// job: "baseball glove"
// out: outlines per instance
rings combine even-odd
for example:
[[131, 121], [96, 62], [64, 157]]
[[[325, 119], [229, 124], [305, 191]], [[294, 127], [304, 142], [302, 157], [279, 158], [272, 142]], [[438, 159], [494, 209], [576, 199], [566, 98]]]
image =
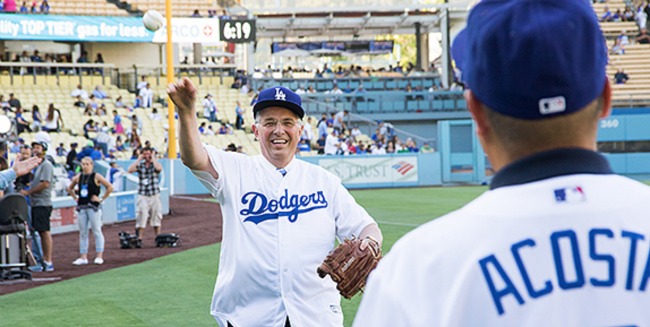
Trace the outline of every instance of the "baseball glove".
[[347, 239], [336, 248], [331, 251], [317, 270], [318, 275], [322, 278], [329, 274], [333, 281], [337, 283], [337, 288], [343, 297], [350, 299], [364, 287], [369, 274], [377, 265], [382, 256], [380, 247], [376, 240], [369, 238], [368, 246], [362, 251], [360, 246], [363, 240], [355, 238], [351, 240]]

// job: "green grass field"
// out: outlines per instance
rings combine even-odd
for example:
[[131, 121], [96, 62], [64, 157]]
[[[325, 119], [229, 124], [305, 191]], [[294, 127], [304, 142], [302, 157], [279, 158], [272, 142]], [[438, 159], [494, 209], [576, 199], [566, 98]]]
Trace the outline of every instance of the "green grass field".
[[[216, 326], [216, 321], [208, 314], [217, 270], [219, 244], [194, 249], [129, 266], [82, 277], [7, 295], [0, 296], [0, 326], [130, 326]], [[460, 207], [486, 190], [486, 187], [446, 187], [435, 188], [390, 189], [353, 191], [355, 198], [379, 223], [384, 235], [384, 252], [388, 251], [397, 239], [419, 225]], [[360, 295], [350, 300], [342, 300], [346, 326], [350, 326], [360, 301]]]

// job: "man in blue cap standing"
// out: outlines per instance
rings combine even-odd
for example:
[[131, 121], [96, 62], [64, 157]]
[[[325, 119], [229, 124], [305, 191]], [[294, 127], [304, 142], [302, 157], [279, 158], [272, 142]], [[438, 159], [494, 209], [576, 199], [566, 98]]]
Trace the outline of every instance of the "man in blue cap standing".
[[168, 92], [178, 109], [180, 126], [179, 139], [182, 161], [220, 203], [223, 217], [223, 237], [218, 275], [210, 312], [221, 326], [342, 326], [343, 320], [339, 294], [333, 281], [320, 279], [315, 271], [334, 245], [335, 241], [356, 236], [364, 240], [364, 248], [372, 242], [381, 244], [382, 236], [376, 223], [342, 185], [339, 178], [320, 167], [295, 158], [296, 149], [302, 132], [304, 112], [299, 95], [284, 87], [274, 87], [261, 91], [253, 110], [255, 121], [252, 129], [260, 145], [261, 155], [251, 157], [243, 154], [223, 151], [201, 143], [195, 111], [196, 89], [189, 79], [185, 78], [180, 82], [169, 86]]
[[640, 326], [650, 324], [650, 299], [648, 288], [650, 277], [649, 237], [650, 188], [646, 185], [614, 174], [605, 158], [597, 153], [597, 133], [599, 121], [611, 112], [611, 89], [606, 75], [607, 51], [604, 38], [590, 2], [585, 0], [484, 0], [470, 11], [466, 29], [454, 41], [456, 60], [466, 86], [465, 97], [476, 126], [476, 133], [496, 173], [488, 191], [461, 209], [421, 226], [398, 241], [370, 277], [353, 326]]

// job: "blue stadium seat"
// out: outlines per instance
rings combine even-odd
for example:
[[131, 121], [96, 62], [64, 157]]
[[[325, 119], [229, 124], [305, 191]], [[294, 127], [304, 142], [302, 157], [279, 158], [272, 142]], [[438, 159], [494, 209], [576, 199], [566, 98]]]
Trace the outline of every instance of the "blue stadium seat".
[[410, 100], [408, 101], [407, 102], [407, 111], [416, 111], [418, 108], [418, 101], [414, 100]]
[[338, 87], [343, 90], [345, 90], [349, 88], [349, 81], [347, 80], [338, 80], [337, 83]]
[[328, 89], [325, 81], [319, 81], [317, 82], [315, 87], [318, 92], [323, 92], [327, 90], [330, 90], [331, 88]]
[[[356, 90], [359, 86], [359, 84], [360, 84], [358, 80], [350, 80], [349, 83], [349, 87], [352, 91]], [[365, 89], [365, 86], [364, 87]]]
[[443, 101], [441, 100], [433, 100], [432, 103], [432, 109], [435, 110], [442, 110], [443, 108]]
[[374, 80], [372, 83], [372, 85], [366, 85], [366, 89], [369, 90], [385, 90], [386, 88], [385, 82], [382, 80]]
[[410, 80], [404, 79], [399, 79], [397, 83], [397, 87], [401, 90], [407, 89], [406, 88], [406, 87], [410, 82]]
[[386, 88], [384, 89], [392, 90], [397, 88], [397, 81], [395, 80], [387, 80], [386, 83]]
[[421, 86], [423, 85], [423, 81], [420, 79], [412, 79], [410, 82], [412, 87], [415, 88], [419, 86]]
[[358, 113], [367, 113], [369, 110], [369, 103], [367, 102], [357, 102], [356, 107]]

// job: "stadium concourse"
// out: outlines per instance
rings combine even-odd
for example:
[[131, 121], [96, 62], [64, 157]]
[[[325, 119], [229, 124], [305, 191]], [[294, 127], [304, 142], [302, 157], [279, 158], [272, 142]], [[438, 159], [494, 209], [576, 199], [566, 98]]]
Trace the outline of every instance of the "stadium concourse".
[[174, 253], [220, 242], [221, 238], [221, 212], [218, 204], [210, 201], [204, 201], [200, 198], [178, 197], [171, 197], [170, 204], [173, 208], [173, 213], [164, 217], [164, 232], [173, 232], [181, 236], [181, 245], [173, 248], [156, 248], [152, 232], [145, 236], [141, 249], [121, 249], [118, 233], [122, 231], [133, 233], [133, 222], [121, 223], [103, 226], [103, 232], [106, 240], [105, 251], [105, 263], [100, 265], [73, 266], [72, 262], [79, 255], [75, 250], [79, 245], [79, 233], [73, 232], [53, 235], [53, 240], [57, 248], [54, 252], [54, 260], [57, 264], [55, 272], [39, 273], [33, 273], [33, 280], [0, 281], [0, 296], [52, 283], [137, 263]]

